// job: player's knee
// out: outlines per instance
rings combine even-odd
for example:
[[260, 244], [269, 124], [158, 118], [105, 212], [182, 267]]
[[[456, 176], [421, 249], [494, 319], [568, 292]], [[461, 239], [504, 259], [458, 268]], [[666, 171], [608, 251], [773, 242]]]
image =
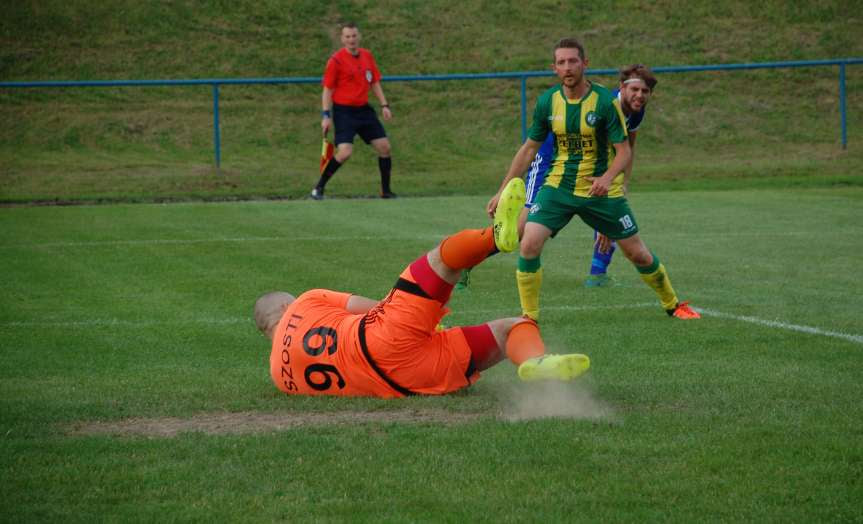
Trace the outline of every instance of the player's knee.
[[533, 259], [539, 257], [542, 252], [544, 244], [551, 235], [552, 231], [543, 225], [531, 222], [526, 224], [522, 235], [519, 242], [520, 249], [519, 252], [522, 257], [526, 259]]
[[440, 245], [426, 254], [429, 265], [436, 274], [444, 280], [451, 284], [453, 284], [458, 281], [461, 275], [461, 269], [457, 270], [450, 267], [443, 261], [440, 252]]
[[520, 317], [512, 317], [510, 318], [504, 318], [495, 320], [488, 322], [490, 328], [500, 349], [503, 350], [506, 345], [506, 341], [510, 331], [517, 324], [526, 320]]
[[543, 243], [535, 241], [536, 240], [526, 238], [522, 238], [520, 242], [520, 250], [519, 252], [522, 258], [528, 259], [532, 259], [540, 256], [542, 249]]
[[337, 149], [335, 155], [336, 160], [341, 164], [345, 163], [352, 155], [352, 148], [348, 146], [340, 145]]
[[391, 152], [391, 147], [389, 141], [382, 141], [384, 142], [377, 143], [375, 147], [376, 151], [380, 157], [384, 157], [385, 158], [390, 156]]

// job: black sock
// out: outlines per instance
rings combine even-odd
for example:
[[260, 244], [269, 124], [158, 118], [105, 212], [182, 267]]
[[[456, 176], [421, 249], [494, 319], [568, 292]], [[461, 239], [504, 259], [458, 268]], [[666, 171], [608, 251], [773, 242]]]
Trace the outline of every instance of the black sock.
[[392, 162], [391, 157], [378, 157], [381, 180], [382, 193], [391, 193], [390, 182]]
[[337, 161], [335, 157], [334, 157], [329, 160], [322, 174], [316, 187], [322, 191], [329, 180], [341, 166], [342, 164]]

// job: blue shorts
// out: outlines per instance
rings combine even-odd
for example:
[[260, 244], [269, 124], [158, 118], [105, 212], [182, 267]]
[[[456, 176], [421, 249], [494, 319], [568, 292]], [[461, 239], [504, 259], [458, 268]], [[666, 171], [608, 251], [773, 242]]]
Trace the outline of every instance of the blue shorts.
[[554, 135], [550, 132], [541, 146], [536, 155], [528, 171], [525, 182], [526, 186], [526, 196], [525, 207], [530, 209], [534, 202], [537, 194], [544, 183], [546, 175], [551, 166], [551, 162], [554, 152]]
[[525, 208], [531, 208], [540, 189], [544, 183], [547, 170], [540, 171], [539, 169], [534, 169], [533, 164], [531, 168], [528, 172], [526, 178], [526, 193]]
[[376, 139], [386, 137], [385, 131], [373, 108], [367, 105], [357, 107], [334, 104], [332, 113], [335, 130], [335, 144], [353, 143], [354, 136], [358, 134], [367, 144]]

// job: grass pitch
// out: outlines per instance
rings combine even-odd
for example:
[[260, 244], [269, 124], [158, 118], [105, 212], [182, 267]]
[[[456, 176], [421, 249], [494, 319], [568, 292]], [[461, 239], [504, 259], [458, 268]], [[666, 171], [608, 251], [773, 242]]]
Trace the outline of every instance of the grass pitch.
[[[593, 291], [580, 287], [590, 262], [590, 230], [575, 221], [545, 249], [542, 329], [551, 351], [588, 353], [594, 368], [579, 383], [555, 388], [520, 384], [508, 362], [493, 369], [471, 390], [453, 396], [397, 400], [288, 398], [268, 383], [266, 342], [254, 329], [250, 313], [253, 300], [265, 290], [328, 287], [383, 297], [403, 266], [455, 229], [485, 225], [483, 197], [155, 205], [0, 208], [0, 270], [4, 292], [0, 316], [0, 517], [8, 521], [62, 520], [369, 521], [643, 521], [747, 520], [767, 522], [858, 521], [863, 453], [861, 282], [853, 270], [863, 265], [863, 239], [856, 219], [863, 195], [859, 188], [768, 191], [658, 192], [635, 194], [631, 200], [645, 240], [667, 266], [678, 294], [705, 311], [701, 322], [678, 322], [665, 317], [653, 294], [619, 253], [610, 268], [617, 286]], [[513, 255], [498, 255], [474, 271], [471, 290], [454, 294], [448, 324], [468, 324], [518, 313]]]

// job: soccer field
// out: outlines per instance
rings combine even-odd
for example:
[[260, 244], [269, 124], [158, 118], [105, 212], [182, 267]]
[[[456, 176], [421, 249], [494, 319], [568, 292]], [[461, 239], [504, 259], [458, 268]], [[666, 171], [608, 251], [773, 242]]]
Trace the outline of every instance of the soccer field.
[[[383, 297], [404, 266], [452, 231], [486, 225], [485, 198], [467, 197], [186, 204], [0, 208], [0, 271], [4, 296], [0, 310], [0, 521], [131, 521], [558, 521], [613, 522], [739, 520], [766, 522], [860, 521], [863, 492], [863, 284], [855, 271], [863, 266], [863, 236], [859, 222], [863, 188], [641, 193], [630, 199], [645, 240], [667, 267], [677, 293], [703, 312], [703, 320], [688, 323], [669, 319], [628, 262], [618, 253], [609, 271], [617, 285], [603, 290], [581, 287], [589, 266], [591, 231], [574, 221], [545, 249], [541, 327], [550, 351], [588, 353], [593, 368], [581, 381], [561, 386], [521, 384], [508, 361], [487, 372], [473, 389], [451, 396], [389, 400], [285, 397], [269, 383], [267, 342], [254, 328], [250, 308], [264, 291], [324, 287]], [[447, 325], [470, 324], [519, 313], [512, 255], [497, 255], [473, 272], [470, 289], [453, 295]]]

